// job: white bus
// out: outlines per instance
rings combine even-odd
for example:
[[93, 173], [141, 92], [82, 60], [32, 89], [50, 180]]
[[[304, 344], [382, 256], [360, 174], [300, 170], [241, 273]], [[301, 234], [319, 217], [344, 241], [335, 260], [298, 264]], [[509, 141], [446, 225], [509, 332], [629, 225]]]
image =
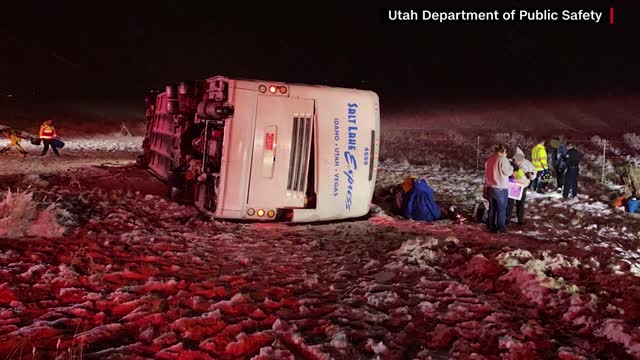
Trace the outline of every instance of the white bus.
[[167, 86], [166, 91], [148, 100], [148, 124], [142, 160], [154, 174], [177, 189], [200, 210], [217, 218], [307, 222], [333, 220], [364, 216], [368, 213], [374, 190], [378, 163], [380, 118], [378, 95], [371, 91], [267, 81], [235, 79], [217, 76], [200, 82], [182, 83], [176, 86]]

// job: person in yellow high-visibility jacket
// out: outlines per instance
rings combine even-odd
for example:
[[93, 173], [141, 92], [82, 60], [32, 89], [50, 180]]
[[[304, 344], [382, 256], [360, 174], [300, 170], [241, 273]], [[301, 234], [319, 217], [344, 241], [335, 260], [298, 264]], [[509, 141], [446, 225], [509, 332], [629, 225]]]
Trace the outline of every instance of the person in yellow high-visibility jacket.
[[543, 184], [542, 177], [545, 174], [549, 172], [548, 167], [547, 158], [547, 154], [544, 141], [542, 141], [535, 145], [532, 150], [532, 160], [531, 162], [534, 167], [536, 171], [536, 176], [531, 183], [532, 189], [533, 190], [539, 193], [542, 193], [542, 188]]
[[17, 151], [21, 153], [24, 156], [28, 155], [28, 152], [23, 149], [20, 143], [22, 139], [18, 137], [12, 130], [8, 129], [5, 129], [1, 131], [3, 133], [5, 137], [9, 139], [10, 143], [1, 149], [0, 148], [0, 153], [3, 153], [9, 151], [12, 147], [17, 149]]

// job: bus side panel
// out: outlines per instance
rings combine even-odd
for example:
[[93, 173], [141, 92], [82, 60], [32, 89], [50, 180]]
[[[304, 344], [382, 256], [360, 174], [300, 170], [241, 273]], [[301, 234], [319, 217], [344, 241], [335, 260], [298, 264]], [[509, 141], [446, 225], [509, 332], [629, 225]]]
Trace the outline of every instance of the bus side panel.
[[250, 166], [253, 148], [254, 123], [257, 98], [256, 92], [235, 88], [234, 93], [234, 114], [232, 119], [227, 120], [225, 132], [225, 136], [221, 166], [221, 178], [223, 182], [220, 186], [221, 199], [216, 216], [230, 218], [242, 218], [247, 198], [247, 192], [250, 175]]
[[[347, 89], [339, 91], [329, 90], [321, 91], [316, 98], [318, 120], [317, 183], [317, 211], [295, 210], [293, 220], [297, 222], [342, 219], [363, 216], [368, 213], [375, 185], [379, 145], [379, 107], [377, 94], [367, 91], [350, 91]], [[300, 93], [306, 96], [304, 89]]]

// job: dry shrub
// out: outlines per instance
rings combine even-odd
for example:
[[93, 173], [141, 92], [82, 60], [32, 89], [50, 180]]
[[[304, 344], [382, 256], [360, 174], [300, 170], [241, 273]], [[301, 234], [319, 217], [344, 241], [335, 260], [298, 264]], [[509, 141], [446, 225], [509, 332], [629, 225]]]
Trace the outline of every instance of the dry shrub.
[[24, 236], [29, 228], [30, 223], [37, 216], [37, 204], [33, 199], [33, 193], [29, 192], [22, 192], [18, 191], [14, 193], [9, 189], [0, 203], [0, 237], [12, 238]]
[[640, 136], [639, 136], [634, 133], [626, 133], [622, 136], [626, 144], [632, 148], [636, 150], [640, 150]]
[[29, 191], [19, 191], [13, 192], [9, 189], [0, 203], [0, 238], [17, 238], [27, 236], [34, 236], [50, 238], [62, 236], [65, 230], [65, 228], [56, 222], [56, 213], [61, 210], [57, 210], [54, 203], [42, 210], [38, 210], [38, 204], [33, 198], [33, 193]]
[[28, 230], [27, 235], [32, 236], [36, 236], [48, 238], [61, 237], [64, 233], [66, 229], [62, 226], [58, 224], [56, 220], [59, 209], [56, 208], [55, 204], [51, 204], [46, 208], [44, 210], [40, 211]]
[[470, 137], [464, 135], [457, 131], [453, 130], [449, 130], [446, 134], [448, 140], [452, 145], [461, 146], [466, 146], [470, 144], [474, 144]]
[[495, 142], [504, 144], [508, 147], [509, 151], [509, 156], [513, 155], [518, 147], [524, 151], [525, 156], [530, 155], [529, 151], [535, 146], [535, 140], [517, 132], [511, 133], [495, 133], [494, 138]]

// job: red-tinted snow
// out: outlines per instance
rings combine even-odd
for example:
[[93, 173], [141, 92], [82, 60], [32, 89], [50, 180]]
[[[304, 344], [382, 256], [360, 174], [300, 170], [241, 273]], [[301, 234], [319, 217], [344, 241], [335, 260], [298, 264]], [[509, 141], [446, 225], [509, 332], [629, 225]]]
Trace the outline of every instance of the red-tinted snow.
[[[0, 240], [0, 354], [20, 353], [30, 359], [34, 347], [40, 359], [82, 350], [84, 358], [232, 359], [329, 359], [377, 358], [382, 359], [513, 359], [558, 358], [562, 359], [639, 358], [640, 280], [633, 272], [638, 261], [639, 228], [616, 210], [603, 217], [598, 199], [584, 198], [564, 204], [552, 197], [534, 197], [528, 202], [529, 224], [523, 228], [512, 226], [507, 236], [488, 234], [481, 225], [447, 221], [431, 224], [403, 220], [381, 213], [367, 220], [315, 225], [251, 224], [203, 221], [192, 208], [175, 204], [154, 195], [161, 193], [152, 177], [132, 168], [96, 169], [23, 181], [11, 180], [10, 185], [33, 183], [36, 199], [46, 205], [53, 201], [69, 214], [60, 217], [68, 231], [60, 238], [23, 237], [12, 241]], [[434, 172], [429, 179], [436, 191], [471, 192], [480, 185], [477, 178], [452, 168], [445, 176]], [[413, 170], [382, 169], [380, 184], [396, 183]], [[136, 192], [151, 183], [150, 194]]]

